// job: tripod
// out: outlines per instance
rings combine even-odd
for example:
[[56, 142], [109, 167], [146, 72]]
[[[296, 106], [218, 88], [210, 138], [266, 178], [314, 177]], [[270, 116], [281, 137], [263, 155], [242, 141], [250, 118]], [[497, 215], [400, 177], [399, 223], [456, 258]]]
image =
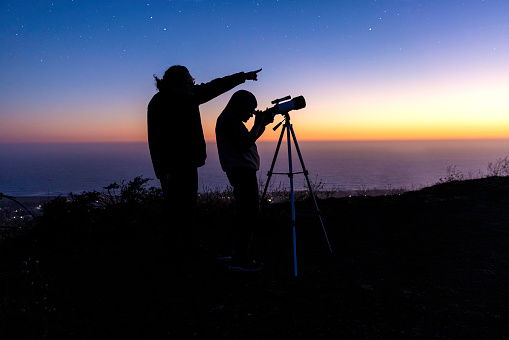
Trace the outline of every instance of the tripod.
[[[261, 201], [263, 205], [272, 174], [283, 174], [288, 175], [290, 182], [290, 190], [291, 212], [292, 223], [293, 241], [294, 272], [294, 276], [297, 276], [297, 260], [296, 237], [295, 214], [295, 202], [293, 180], [293, 175], [303, 173], [305, 177], [310, 194], [313, 199], [316, 210], [324, 233], [327, 244], [331, 253], [333, 253], [329, 241], [321, 216], [316, 199], [311, 186], [306, 168], [304, 164], [303, 158], [299, 148], [295, 134], [291, 123], [289, 114], [285, 112], [284, 116], [285, 118], [283, 127], [279, 139], [268, 175]], [[287, 137], [289, 169], [288, 173], [274, 173], [273, 171], [285, 131]], [[293, 172], [292, 163], [292, 155], [290, 133], [293, 140], [302, 168], [302, 172]], [[281, 124], [282, 122], [274, 127], [274, 132]]]

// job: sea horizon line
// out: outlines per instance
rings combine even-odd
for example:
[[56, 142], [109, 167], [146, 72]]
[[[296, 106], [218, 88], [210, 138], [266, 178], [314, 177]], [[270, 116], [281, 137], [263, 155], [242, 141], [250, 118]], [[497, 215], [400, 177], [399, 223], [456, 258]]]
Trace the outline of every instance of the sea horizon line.
[[[326, 139], [322, 140], [318, 139], [298, 139], [298, 142], [315, 143], [338, 142], [453, 142], [458, 141], [456, 142], [495, 141], [502, 141], [506, 140], [509, 141], [509, 136], [507, 137], [481, 138], [426, 138], [404, 139]], [[148, 143], [148, 141], [26, 141], [20, 142], [16, 141], [12, 142], [6, 141], [8, 142], [0, 142], [0, 146], [9, 145], [71, 145], [85, 144], [89, 145], [96, 144], [137, 144]], [[256, 143], [272, 143], [277, 142], [277, 140], [260, 140]], [[205, 140], [206, 143], [215, 143], [215, 140]]]

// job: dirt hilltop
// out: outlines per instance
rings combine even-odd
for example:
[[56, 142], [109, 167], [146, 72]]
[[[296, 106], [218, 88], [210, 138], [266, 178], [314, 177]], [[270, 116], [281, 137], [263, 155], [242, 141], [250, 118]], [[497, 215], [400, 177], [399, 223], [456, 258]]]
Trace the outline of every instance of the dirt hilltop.
[[212, 339], [320, 338], [329, 339], [386, 339], [405, 338], [428, 339], [501, 339], [509, 337], [509, 177], [493, 177], [481, 179], [446, 183], [396, 196], [330, 198], [318, 201], [325, 228], [333, 250], [331, 255], [313, 204], [309, 202], [299, 202], [296, 207], [298, 277], [293, 277], [292, 236], [289, 204], [272, 204], [263, 209], [261, 226], [255, 238], [253, 249], [256, 258], [264, 263], [263, 272], [255, 275], [241, 275], [227, 272], [213, 257], [228, 218], [206, 209], [200, 210], [198, 217], [199, 235], [203, 253], [193, 257], [184, 251], [171, 253], [159, 238], [156, 229], [146, 225], [137, 225], [126, 232], [114, 230], [107, 233], [83, 232], [88, 242], [74, 243], [73, 247], [48, 246], [38, 233], [29, 233], [5, 244], [1, 252], [0, 272], [1, 278], [0, 337], [23, 339], [55, 338]]

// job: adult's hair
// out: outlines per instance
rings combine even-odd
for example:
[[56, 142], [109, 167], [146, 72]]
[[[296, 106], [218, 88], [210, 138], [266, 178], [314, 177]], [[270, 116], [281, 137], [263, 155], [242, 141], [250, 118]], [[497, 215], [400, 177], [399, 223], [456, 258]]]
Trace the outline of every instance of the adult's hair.
[[165, 73], [162, 79], [160, 79], [154, 74], [153, 76], [156, 81], [156, 86], [160, 92], [161, 91], [171, 88], [172, 86], [182, 82], [189, 73], [188, 69], [184, 66], [178, 65], [174, 65], [169, 68]]
[[251, 92], [244, 90], [239, 90], [233, 94], [225, 108], [225, 110], [232, 111], [248, 111], [252, 110], [257, 107], [257, 101], [255, 96]]

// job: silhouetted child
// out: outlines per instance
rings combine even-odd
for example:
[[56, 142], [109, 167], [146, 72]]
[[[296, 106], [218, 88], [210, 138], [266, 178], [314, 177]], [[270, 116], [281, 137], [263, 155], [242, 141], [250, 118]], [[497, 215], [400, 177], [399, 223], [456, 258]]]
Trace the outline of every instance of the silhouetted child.
[[[227, 260], [231, 257], [230, 270], [237, 271], [256, 271], [261, 269], [262, 265], [257, 263], [250, 258], [249, 251], [251, 241], [259, 212], [259, 206], [258, 185], [256, 173], [259, 168], [260, 160], [255, 141], [265, 132], [265, 126], [273, 121], [272, 114], [260, 112], [254, 113], [258, 102], [253, 94], [244, 90], [240, 90], [234, 93], [227, 105], [217, 120], [215, 131], [218, 151], [221, 167], [225, 171], [234, 193], [236, 217], [236, 223], [226, 241], [225, 249], [217, 258]], [[244, 124], [255, 114], [255, 121], [253, 127], [249, 131]]]

